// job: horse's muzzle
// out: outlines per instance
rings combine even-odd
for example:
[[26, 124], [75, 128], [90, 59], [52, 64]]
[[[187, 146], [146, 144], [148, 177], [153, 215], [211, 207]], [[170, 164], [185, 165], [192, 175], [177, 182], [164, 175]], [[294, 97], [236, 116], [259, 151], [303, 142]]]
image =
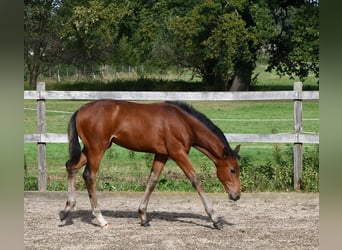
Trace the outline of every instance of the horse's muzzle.
[[232, 201], [236, 201], [240, 199], [240, 195], [235, 195], [235, 196], [231, 194], [229, 194], [229, 199], [234, 200]]

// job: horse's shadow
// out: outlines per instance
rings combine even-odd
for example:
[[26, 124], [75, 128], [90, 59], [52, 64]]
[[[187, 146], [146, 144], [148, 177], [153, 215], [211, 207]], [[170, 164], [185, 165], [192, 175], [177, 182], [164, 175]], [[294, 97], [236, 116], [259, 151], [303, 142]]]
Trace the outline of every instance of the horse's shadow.
[[[177, 222], [195, 225], [210, 228], [214, 228], [208, 223], [212, 222], [208, 216], [193, 213], [185, 212], [176, 212], [156, 211], [152, 211], [147, 214], [149, 222], [158, 220], [172, 222]], [[72, 222], [77, 219], [81, 219], [82, 222], [90, 224], [94, 226], [101, 226], [95, 222], [94, 217], [91, 212], [91, 210], [74, 210], [76, 211], [71, 211], [65, 219], [65, 223], [58, 226], [61, 227], [71, 225], [75, 222]], [[141, 222], [137, 211], [129, 211], [115, 210], [117, 211], [109, 210], [102, 210], [103, 217], [120, 218], [132, 218], [137, 220], [137, 224]], [[224, 225], [232, 226], [233, 224], [220, 217], [220, 222]], [[199, 220], [200, 220], [206, 223], [200, 223]]]

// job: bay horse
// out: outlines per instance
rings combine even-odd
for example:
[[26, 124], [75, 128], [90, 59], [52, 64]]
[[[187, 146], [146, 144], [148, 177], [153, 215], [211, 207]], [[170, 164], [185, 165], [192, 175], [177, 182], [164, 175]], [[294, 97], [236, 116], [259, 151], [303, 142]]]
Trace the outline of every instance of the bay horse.
[[[72, 115], [68, 126], [69, 158], [65, 165], [68, 176], [68, 195], [66, 205], [59, 215], [61, 220], [65, 219], [76, 203], [75, 196], [75, 177], [79, 169], [85, 165], [83, 176], [87, 189], [93, 214], [103, 228], [108, 225], [102, 214], [98, 205], [95, 186], [97, 172], [102, 158], [106, 150], [114, 143], [125, 148], [135, 151], [154, 153], [154, 159], [151, 171], [144, 194], [138, 209], [142, 226], [149, 226], [146, 213], [149, 200], [165, 164], [169, 158], [174, 160], [191, 182], [193, 186], [197, 191], [204, 206], [206, 212], [212, 221], [215, 228], [220, 229], [224, 226], [214, 211], [204, 192], [203, 185], [197, 176], [188, 156], [191, 147], [195, 148], [211, 159], [216, 166], [217, 176], [228, 194], [230, 199], [235, 201], [239, 199], [241, 192], [239, 175], [240, 171], [238, 163], [240, 144], [233, 150], [229, 145], [223, 133], [210, 119], [187, 103], [175, 101], [170, 101], [146, 104], [110, 99], [101, 99], [84, 104]], [[82, 151], [78, 137], [83, 141]]]

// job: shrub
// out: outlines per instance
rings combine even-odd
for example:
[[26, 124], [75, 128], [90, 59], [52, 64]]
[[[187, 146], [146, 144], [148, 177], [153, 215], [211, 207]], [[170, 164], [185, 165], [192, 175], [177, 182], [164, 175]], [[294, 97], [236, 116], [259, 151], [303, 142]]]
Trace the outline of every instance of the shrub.
[[[273, 151], [269, 159], [266, 159], [266, 163], [261, 164], [257, 162], [255, 163], [249, 158], [244, 157], [240, 160], [241, 172], [241, 181], [242, 191], [252, 192], [255, 191], [289, 191], [293, 190], [293, 154], [291, 145], [281, 146], [277, 145], [273, 147]], [[318, 145], [313, 148], [304, 150], [302, 178], [302, 189], [307, 192], [319, 192], [319, 162]]]
[[25, 174], [24, 177], [24, 190], [27, 191], [37, 191], [38, 189], [38, 178], [36, 176], [32, 176], [28, 175]]
[[319, 147], [320, 146], [316, 145], [312, 148], [314, 149], [309, 149], [305, 150], [303, 158], [303, 170], [302, 174], [303, 178], [302, 180], [303, 190], [306, 191], [319, 192]]

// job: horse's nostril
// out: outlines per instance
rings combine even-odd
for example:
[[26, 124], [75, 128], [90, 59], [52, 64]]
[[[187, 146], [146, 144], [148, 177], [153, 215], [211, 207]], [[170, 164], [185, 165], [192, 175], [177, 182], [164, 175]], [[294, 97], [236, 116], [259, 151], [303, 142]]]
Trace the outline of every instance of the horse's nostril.
[[240, 195], [234, 196], [230, 194], [229, 197], [230, 199], [236, 201], [240, 199]]

